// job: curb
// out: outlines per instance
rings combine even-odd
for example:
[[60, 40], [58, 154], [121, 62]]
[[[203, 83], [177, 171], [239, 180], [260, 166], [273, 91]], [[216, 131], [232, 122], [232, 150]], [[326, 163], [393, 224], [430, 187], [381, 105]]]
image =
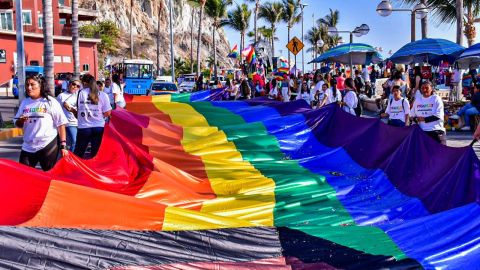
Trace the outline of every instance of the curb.
[[17, 128], [13, 128], [1, 131], [0, 132], [0, 141], [7, 140], [8, 140], [15, 137], [22, 136], [23, 134], [23, 129]]

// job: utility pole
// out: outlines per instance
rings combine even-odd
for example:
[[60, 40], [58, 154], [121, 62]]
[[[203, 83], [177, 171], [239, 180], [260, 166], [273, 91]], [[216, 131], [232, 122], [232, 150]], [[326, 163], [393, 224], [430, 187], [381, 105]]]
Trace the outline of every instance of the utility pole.
[[16, 69], [18, 81], [18, 85], [19, 101], [21, 102], [25, 97], [25, 65], [24, 42], [23, 26], [22, 9], [22, 0], [16, 0], [16, 29], [17, 50]]

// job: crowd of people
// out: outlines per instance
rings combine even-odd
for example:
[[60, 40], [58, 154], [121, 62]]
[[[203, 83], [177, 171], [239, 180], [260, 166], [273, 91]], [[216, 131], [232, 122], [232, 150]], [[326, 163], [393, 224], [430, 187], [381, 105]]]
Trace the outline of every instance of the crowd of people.
[[98, 152], [102, 139], [105, 125], [109, 119], [112, 109], [119, 107], [125, 108], [125, 101], [123, 94], [123, 86], [119, 77], [115, 75], [111, 78], [107, 78], [103, 81], [97, 81], [91, 74], [85, 74], [79, 79], [71, 79], [62, 87], [64, 91], [55, 98], [49, 95], [50, 91], [45, 80], [42, 76], [29, 76], [26, 80], [25, 98], [21, 103], [15, 118], [15, 125], [24, 129], [24, 139], [19, 162], [28, 166], [34, 167], [39, 163], [43, 171], [49, 171], [55, 164], [59, 155], [66, 156], [70, 151], [79, 157], [84, 158], [88, 147], [90, 144], [90, 157], [94, 157]]
[[[287, 102], [301, 99], [306, 101], [313, 108], [320, 108], [332, 104], [336, 104], [349, 113], [356, 116], [361, 116], [363, 112], [362, 101], [375, 97], [376, 89], [375, 85], [380, 76], [380, 71], [374, 66], [364, 66], [353, 71], [354, 77], [348, 77], [343, 69], [329, 70], [318, 70], [313, 73], [301, 74], [297, 76], [293, 74], [285, 75], [281, 78], [274, 78], [269, 81], [264, 82], [247, 78], [236, 80], [227, 80], [225, 86], [225, 99], [232, 100], [243, 100], [262, 96], [279, 101]], [[389, 125], [400, 127], [406, 126], [416, 123], [431, 137], [439, 143], [446, 144], [444, 121], [444, 105], [442, 100], [434, 91], [434, 86], [431, 81], [423, 78], [419, 66], [414, 69], [414, 75], [411, 79], [404, 70], [391, 69], [389, 77], [382, 86], [381, 97], [376, 99], [377, 105], [381, 112], [380, 117], [387, 119]]]
[[[24, 140], [20, 157], [20, 163], [35, 167], [39, 162], [42, 169], [46, 171], [53, 167], [59, 156], [67, 156], [69, 151], [83, 158], [90, 144], [90, 158], [97, 154], [101, 143], [105, 125], [108, 121], [112, 110], [118, 107], [124, 108], [126, 103], [123, 94], [123, 86], [120, 77], [115, 75], [99, 82], [89, 73], [78, 79], [71, 79], [61, 87], [63, 91], [55, 98], [49, 95], [45, 79], [40, 76], [31, 76], [26, 79], [26, 97], [22, 102], [15, 117], [15, 125], [24, 129]], [[224, 100], [242, 100], [262, 97], [284, 102], [303, 100], [315, 109], [334, 104], [352, 115], [362, 116], [362, 100], [375, 97], [378, 92], [375, 85], [380, 73], [373, 67], [363, 67], [353, 71], [354, 77], [348, 77], [343, 69], [329, 70], [322, 69], [312, 73], [296, 75], [292, 74], [274, 78], [268, 81], [264, 81], [252, 78], [228, 79], [224, 85], [218, 83], [218, 88], [224, 88]], [[429, 136], [440, 143], [445, 144], [446, 140], [444, 124], [444, 105], [442, 100], [435, 92], [432, 82], [423, 78], [419, 68], [415, 66], [412, 78], [402, 70], [390, 70], [391, 75], [382, 85], [381, 98], [377, 98], [377, 105], [381, 110], [380, 117], [388, 119], [388, 125], [402, 127], [416, 123]], [[480, 111], [480, 84], [476, 84], [472, 101], [458, 112], [458, 117], [467, 117]], [[480, 137], [480, 130], [475, 133], [477, 137]]]

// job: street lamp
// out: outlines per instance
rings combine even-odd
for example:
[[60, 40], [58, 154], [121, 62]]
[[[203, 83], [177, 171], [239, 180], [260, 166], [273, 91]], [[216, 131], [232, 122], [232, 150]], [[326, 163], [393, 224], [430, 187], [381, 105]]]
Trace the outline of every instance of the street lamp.
[[379, 15], [383, 17], [386, 17], [390, 15], [393, 11], [410, 12], [411, 14], [411, 40], [412, 42], [416, 40], [415, 33], [415, 19], [423, 19], [427, 16], [429, 11], [427, 6], [422, 3], [418, 4], [412, 9], [394, 9], [391, 4], [390, 0], [382, 0], [378, 5], [376, 10]]
[[[322, 48], [325, 44], [323, 40], [321, 39], [319, 39], [316, 44], [316, 46], [314, 46], [314, 59], [317, 58], [318, 55], [317, 54], [318, 48]], [[314, 68], [316, 71], [317, 66], [315, 62], [314, 64]]]
[[[304, 8], [309, 5], [308, 4], [302, 3], [300, 4], [301, 10], [302, 22], [302, 26], [301, 31], [302, 35], [301, 40], [303, 44], [304, 42]], [[302, 72], [305, 73], [304, 56], [304, 50], [302, 50]]]
[[357, 36], [355, 37], [360, 37], [365, 35], [369, 33], [370, 29], [370, 27], [366, 24], [362, 24], [354, 29], [353, 31], [340, 31], [335, 27], [332, 26], [328, 27], [327, 31], [329, 36], [336, 36], [340, 33], [349, 33], [350, 35], [350, 43], [353, 43], [353, 35]]

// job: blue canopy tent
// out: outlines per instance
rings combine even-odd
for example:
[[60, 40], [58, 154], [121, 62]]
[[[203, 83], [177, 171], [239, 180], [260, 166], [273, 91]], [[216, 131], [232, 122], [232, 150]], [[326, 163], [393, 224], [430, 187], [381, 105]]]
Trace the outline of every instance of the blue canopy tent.
[[441, 61], [446, 61], [452, 64], [456, 59], [465, 49], [464, 47], [445, 39], [428, 39], [424, 39], [409, 43], [405, 45], [396, 52], [389, 58], [392, 62], [400, 64], [423, 63], [437, 64]]
[[477, 68], [480, 64], [480, 43], [478, 43], [468, 48], [457, 58], [456, 62], [457, 62], [459, 67], [465, 69], [473, 68]]
[[344, 44], [333, 48], [324, 53], [310, 62], [308, 63], [334, 62], [345, 64], [355, 65], [377, 63], [383, 61], [383, 57], [371, 46], [366, 44], [358, 43], [350, 43], [348, 44]]

